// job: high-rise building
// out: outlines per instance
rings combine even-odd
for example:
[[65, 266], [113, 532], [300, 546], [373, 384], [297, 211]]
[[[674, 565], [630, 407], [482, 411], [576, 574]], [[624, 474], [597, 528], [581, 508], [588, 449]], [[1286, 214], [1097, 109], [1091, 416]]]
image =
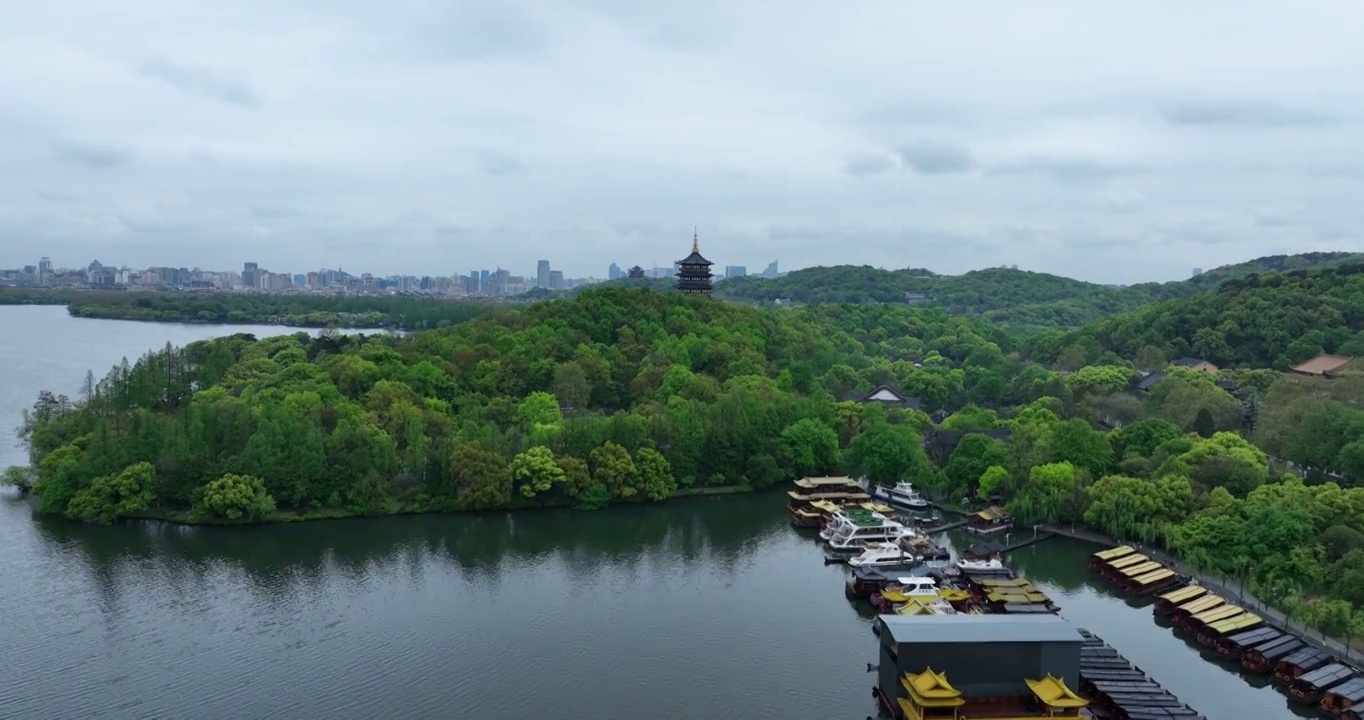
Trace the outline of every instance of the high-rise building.
[[726, 266], [724, 269], [724, 277], [727, 278], [745, 277], [747, 274], [746, 266]]
[[247, 288], [254, 289], [258, 287], [260, 280], [260, 273], [258, 263], [254, 262], [245, 262], [243, 266], [242, 277], [242, 286]]
[[774, 259], [767, 267], [763, 273], [763, 277], [770, 278], [776, 278], [779, 274], [778, 261]]
[[560, 291], [565, 289], [565, 282], [562, 270], [554, 270], [549, 273], [548, 284], [548, 289], [553, 290]]
[[549, 289], [551, 280], [551, 269], [549, 260], [539, 260], [537, 264], [537, 273], [535, 285], [536, 287]]
[[52, 260], [45, 256], [40, 258], [38, 266], [38, 283], [41, 285], [49, 285], [55, 282]]
[[479, 280], [480, 287], [486, 294], [490, 287], [490, 271], [486, 270], [479, 270]]
[[1203, 272], [1202, 268], [1195, 267], [1192, 271], [1192, 277], [1196, 277], [1200, 276]]
[[623, 276], [623, 272], [617, 263], [610, 263], [608, 270], [608, 280], [614, 280]]
[[468, 293], [475, 295], [480, 294], [482, 289], [480, 271], [474, 270], [469, 273], [466, 289]]

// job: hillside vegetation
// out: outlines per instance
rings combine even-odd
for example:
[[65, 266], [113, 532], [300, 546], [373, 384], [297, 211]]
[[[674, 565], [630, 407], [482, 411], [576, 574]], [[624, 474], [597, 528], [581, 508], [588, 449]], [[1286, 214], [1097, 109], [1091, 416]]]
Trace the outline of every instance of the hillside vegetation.
[[1155, 349], [1170, 359], [1192, 355], [1222, 366], [1288, 368], [1324, 352], [1364, 357], [1364, 263], [1321, 270], [1305, 270], [1244, 276], [1226, 281], [1217, 289], [1194, 296], [1152, 304], [1095, 322], [1073, 333], [1048, 335], [1032, 340], [1036, 357], [1052, 363], [1066, 353], [1072, 356], [1062, 364], [1082, 364], [1108, 353], [1133, 361], [1145, 348]]

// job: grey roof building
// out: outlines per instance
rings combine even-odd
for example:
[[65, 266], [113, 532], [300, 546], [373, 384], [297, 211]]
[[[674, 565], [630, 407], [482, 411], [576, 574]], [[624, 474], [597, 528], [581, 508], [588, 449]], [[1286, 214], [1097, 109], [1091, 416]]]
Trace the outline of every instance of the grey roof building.
[[879, 688], [891, 702], [907, 695], [900, 679], [907, 673], [918, 674], [930, 669], [945, 676], [965, 697], [1028, 697], [1032, 693], [1026, 680], [1051, 676], [1061, 680], [1071, 689], [1079, 687], [1081, 645], [1084, 639], [1073, 625], [1056, 615], [991, 615], [945, 614], [941, 615], [881, 615], [876, 620], [880, 641]]

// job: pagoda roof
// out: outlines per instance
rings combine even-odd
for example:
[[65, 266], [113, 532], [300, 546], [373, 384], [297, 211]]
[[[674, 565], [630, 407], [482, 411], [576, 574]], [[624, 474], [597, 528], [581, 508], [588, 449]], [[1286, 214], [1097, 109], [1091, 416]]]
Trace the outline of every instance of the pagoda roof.
[[930, 706], [949, 707], [964, 704], [964, 700], [961, 696], [961, 692], [951, 685], [944, 674], [934, 671], [931, 667], [918, 674], [906, 673], [902, 679], [902, 684], [916, 703], [922, 706]]
[[1026, 683], [1038, 699], [1047, 706], [1053, 708], [1080, 708], [1088, 705], [1088, 701], [1080, 697], [1067, 687], [1064, 681], [1049, 674], [1041, 680], [1025, 679]]
[[698, 251], [693, 251], [692, 253], [682, 260], [678, 261], [680, 265], [701, 265], [710, 266], [715, 264], [701, 256]]

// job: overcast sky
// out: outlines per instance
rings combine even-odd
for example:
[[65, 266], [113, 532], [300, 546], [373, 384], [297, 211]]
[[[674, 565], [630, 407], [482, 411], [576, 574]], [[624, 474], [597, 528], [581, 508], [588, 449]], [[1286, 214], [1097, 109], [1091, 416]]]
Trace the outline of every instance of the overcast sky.
[[285, 0], [87, 2], [8, 3], [0, 30], [0, 268], [33, 263], [48, 254], [58, 266], [89, 263], [240, 268], [244, 259], [290, 273], [337, 265], [356, 272], [442, 274], [502, 266], [526, 274], [544, 257], [571, 276], [604, 275], [607, 263], [662, 265], [688, 253], [693, 224], [700, 226], [702, 251], [718, 264], [805, 266], [849, 263], [955, 272], [1004, 264], [1112, 283], [1183, 278], [1191, 271], [1272, 253], [1364, 249], [1364, 5], [1356, 0], [1143, 2], [913, 2], [570, 0]]

